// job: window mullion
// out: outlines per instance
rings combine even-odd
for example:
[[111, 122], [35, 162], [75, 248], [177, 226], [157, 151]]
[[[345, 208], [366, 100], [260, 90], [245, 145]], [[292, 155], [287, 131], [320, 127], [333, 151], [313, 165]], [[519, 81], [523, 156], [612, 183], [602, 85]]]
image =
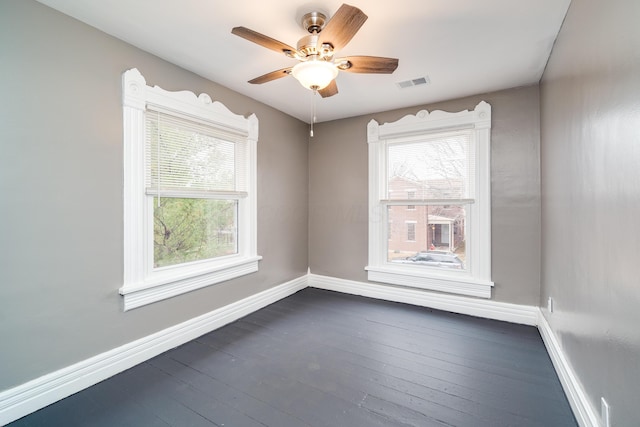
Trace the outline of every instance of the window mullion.
[[248, 197], [248, 192], [222, 191], [204, 191], [177, 189], [167, 189], [147, 188], [145, 193], [147, 196], [162, 197], [187, 198], [232, 199], [239, 199]]
[[438, 205], [464, 205], [476, 203], [474, 199], [422, 199], [424, 200], [416, 199], [384, 199], [380, 201], [381, 205], [386, 206], [394, 206], [415, 205], [419, 206]]

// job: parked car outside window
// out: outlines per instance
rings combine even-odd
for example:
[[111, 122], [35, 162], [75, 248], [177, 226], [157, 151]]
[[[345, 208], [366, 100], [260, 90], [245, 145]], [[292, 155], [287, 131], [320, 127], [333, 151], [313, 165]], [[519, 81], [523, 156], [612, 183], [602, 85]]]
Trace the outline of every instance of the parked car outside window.
[[425, 252], [418, 252], [413, 256], [402, 259], [395, 259], [391, 262], [397, 263], [418, 265], [425, 266], [456, 269], [464, 269], [464, 262], [454, 253], [445, 251], [427, 251]]

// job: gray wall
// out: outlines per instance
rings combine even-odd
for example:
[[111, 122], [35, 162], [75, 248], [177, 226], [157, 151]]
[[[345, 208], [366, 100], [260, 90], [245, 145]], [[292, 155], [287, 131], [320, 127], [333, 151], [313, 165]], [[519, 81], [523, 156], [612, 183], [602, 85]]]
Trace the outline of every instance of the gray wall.
[[492, 105], [491, 167], [492, 209], [492, 276], [495, 283], [493, 300], [537, 306], [539, 299], [540, 244], [539, 119], [539, 90], [537, 85], [480, 95], [456, 100], [317, 124], [314, 138], [310, 142], [309, 161], [310, 175], [309, 262], [312, 273], [359, 281], [368, 281], [365, 270], [368, 254], [368, 154], [366, 125], [372, 118], [381, 123], [395, 121], [408, 114], [415, 114], [422, 109], [432, 110], [437, 109], [454, 112], [473, 108], [483, 99]]
[[[314, 138], [307, 142], [306, 125], [272, 109], [170, 64], [30, 0], [0, 1], [0, 192], [0, 367], [0, 390], [6, 389], [212, 310], [306, 273], [308, 262], [313, 273], [366, 282], [367, 246], [367, 121], [389, 122], [422, 109], [454, 111], [472, 108], [482, 99], [493, 106], [492, 153], [492, 219], [494, 300], [545, 307], [548, 295], [555, 299], [555, 313], [544, 313], [596, 408], [602, 395], [610, 401], [615, 426], [635, 425], [638, 419], [637, 398], [640, 393], [640, 294], [638, 290], [640, 237], [637, 220], [640, 209], [640, 44], [640, 3], [634, 0], [573, 1], [543, 79], [540, 98], [537, 85], [435, 104], [319, 124]], [[264, 257], [258, 273], [124, 313], [116, 290], [122, 285], [122, 153], [121, 72], [137, 66], [150, 83], [171, 90], [206, 92], [239, 114], [256, 113], [261, 122], [258, 155], [259, 194], [258, 251]], [[542, 184], [542, 245], [540, 241], [540, 180]]]
[[556, 301], [553, 314], [543, 311], [596, 410], [600, 410], [600, 397], [604, 396], [612, 407], [612, 424], [616, 426], [637, 426], [640, 422], [639, 398], [640, 394], [640, 261], [640, 78], [640, 3], [636, 0], [615, 0], [604, 2], [592, 0], [573, 0], [542, 80], [541, 95], [542, 267], [541, 306], [545, 306], [549, 295]]
[[[0, 305], [0, 390], [6, 389], [168, 327], [307, 273], [308, 147], [305, 124], [135, 48], [31, 0], [1, 0], [0, 5], [0, 123]], [[123, 313], [118, 292], [123, 276], [123, 187], [121, 72], [137, 66], [149, 83], [170, 90], [190, 90], [196, 93], [206, 92], [238, 114], [256, 113], [261, 124], [258, 145], [258, 252], [263, 256], [258, 273]]]

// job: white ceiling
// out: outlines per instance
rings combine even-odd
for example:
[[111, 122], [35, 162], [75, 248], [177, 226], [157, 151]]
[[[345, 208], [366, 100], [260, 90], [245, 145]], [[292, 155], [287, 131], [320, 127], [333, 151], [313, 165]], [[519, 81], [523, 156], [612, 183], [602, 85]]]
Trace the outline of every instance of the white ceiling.
[[[341, 73], [337, 78], [339, 93], [333, 97], [316, 100], [318, 122], [434, 102], [535, 83], [539, 81], [570, 2], [564, 0], [350, 0], [350, 4], [363, 10], [369, 18], [351, 41], [337, 56], [364, 55], [399, 58], [399, 66], [392, 75]], [[306, 34], [299, 23], [299, 17], [313, 9], [333, 13], [342, 5], [342, 0], [323, 0], [315, 2], [280, 0], [38, 0], [38, 1], [197, 74], [309, 123], [312, 93], [304, 88], [291, 76], [260, 85], [250, 85], [247, 81], [268, 72], [294, 65], [296, 61], [231, 34], [232, 27], [244, 26], [295, 47], [297, 40]], [[431, 84], [401, 89], [395, 83], [426, 76]]]

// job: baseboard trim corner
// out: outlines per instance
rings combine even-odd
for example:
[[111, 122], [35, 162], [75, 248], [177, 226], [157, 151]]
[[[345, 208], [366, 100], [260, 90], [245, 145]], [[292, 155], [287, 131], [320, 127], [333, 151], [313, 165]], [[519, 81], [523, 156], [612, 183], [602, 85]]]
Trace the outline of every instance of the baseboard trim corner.
[[588, 398], [571, 365], [566, 357], [562, 348], [545, 317], [540, 309], [538, 309], [538, 328], [543, 341], [557, 373], [568, 400], [578, 423], [582, 427], [601, 427], [600, 418], [590, 403]]
[[314, 274], [309, 274], [309, 286], [312, 287], [385, 300], [427, 307], [457, 313], [527, 325], [536, 326], [538, 319], [538, 307], [506, 303], [477, 298], [433, 292], [425, 290], [386, 285], [377, 283], [369, 283], [342, 279]]
[[307, 287], [308, 277], [305, 275], [215, 310], [140, 339], [126, 344], [10, 389], [0, 392], [0, 425], [4, 425], [20, 418], [93, 385], [160, 354], [223, 326], [301, 290]]

